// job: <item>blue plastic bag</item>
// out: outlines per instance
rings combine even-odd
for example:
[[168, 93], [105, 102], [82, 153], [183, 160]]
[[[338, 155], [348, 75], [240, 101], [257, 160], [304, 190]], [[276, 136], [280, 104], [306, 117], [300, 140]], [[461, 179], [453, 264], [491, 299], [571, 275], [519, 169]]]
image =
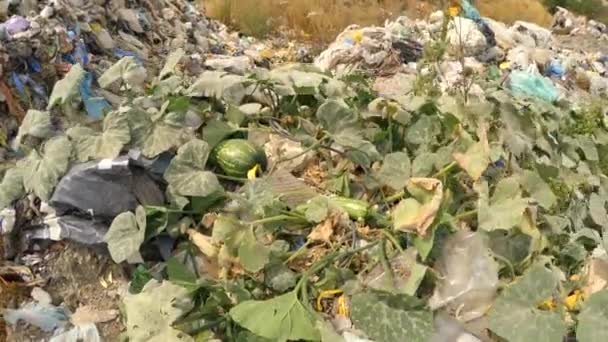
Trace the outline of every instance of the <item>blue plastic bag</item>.
[[559, 97], [559, 92], [551, 80], [540, 75], [524, 71], [513, 71], [509, 77], [509, 81], [510, 87], [514, 94], [530, 96], [550, 102], [556, 101]]
[[463, 13], [464, 18], [470, 19], [477, 22], [481, 20], [481, 16], [479, 12], [469, 1], [470, 0], [461, 0], [461, 5]]
[[111, 106], [105, 98], [101, 97], [95, 96], [91, 88], [93, 80], [93, 75], [87, 72], [80, 85], [80, 95], [83, 102], [88, 115], [91, 119], [99, 120], [103, 118], [104, 114], [112, 109]]
[[551, 77], [560, 77], [564, 76], [565, 72], [564, 68], [559, 60], [552, 60], [547, 67], [545, 71], [546, 76]]

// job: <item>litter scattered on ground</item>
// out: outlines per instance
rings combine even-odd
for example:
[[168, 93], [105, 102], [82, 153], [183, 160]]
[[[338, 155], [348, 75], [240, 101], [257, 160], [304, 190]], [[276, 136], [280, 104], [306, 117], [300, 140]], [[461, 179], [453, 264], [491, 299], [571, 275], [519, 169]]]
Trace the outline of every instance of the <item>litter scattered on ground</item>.
[[6, 326], [0, 324], [0, 336], [15, 340], [94, 341], [127, 339], [131, 341], [404, 341], [558, 341], [570, 337], [582, 342], [606, 339], [608, 292], [606, 244], [608, 185], [607, 54], [562, 46], [562, 37], [590, 37], [596, 42], [606, 41], [606, 27], [558, 8], [552, 29], [520, 21], [507, 25], [482, 17], [468, 0], [419, 20], [399, 17], [378, 27], [350, 26], [313, 60], [307, 50], [292, 42], [279, 50], [272, 41], [258, 41], [232, 32], [183, 0], [99, 4], [70, 1], [0, 5], [0, 142], [3, 178], [0, 184], [0, 304]]

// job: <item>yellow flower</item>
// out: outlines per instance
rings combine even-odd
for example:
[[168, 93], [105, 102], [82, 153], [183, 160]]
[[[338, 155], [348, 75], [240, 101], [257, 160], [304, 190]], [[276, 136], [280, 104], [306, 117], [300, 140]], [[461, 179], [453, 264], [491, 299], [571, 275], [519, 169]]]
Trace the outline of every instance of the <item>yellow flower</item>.
[[363, 34], [361, 30], [357, 30], [351, 34], [351, 36], [354, 42], [358, 44], [359, 42], [360, 44], [363, 38]]
[[448, 9], [448, 12], [451, 17], [455, 17], [459, 15], [460, 11], [460, 7], [455, 5], [454, 6], [450, 6]]
[[255, 166], [250, 169], [247, 173], [247, 178], [250, 180], [255, 180], [257, 176], [258, 172], [260, 168], [260, 166], [261, 165], [257, 164]]
[[577, 303], [583, 299], [583, 293], [579, 290], [577, 289], [569, 296], [565, 298], [564, 303], [564, 304], [567, 308], [567, 309], [571, 311], [575, 309], [577, 305]]

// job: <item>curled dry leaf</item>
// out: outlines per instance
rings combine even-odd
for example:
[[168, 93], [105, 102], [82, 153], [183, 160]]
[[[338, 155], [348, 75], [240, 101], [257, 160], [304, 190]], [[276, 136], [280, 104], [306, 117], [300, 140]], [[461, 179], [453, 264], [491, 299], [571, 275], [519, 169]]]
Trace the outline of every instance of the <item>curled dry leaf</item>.
[[327, 243], [331, 243], [331, 238], [334, 233], [334, 228], [340, 224], [340, 215], [333, 214], [329, 216], [323, 221], [315, 226], [311, 232], [308, 236], [308, 239], [314, 241], [321, 241]]
[[427, 233], [428, 228], [433, 224], [440, 208], [443, 197], [443, 186], [440, 180], [432, 178], [412, 178], [408, 181], [407, 190], [413, 197], [402, 200], [392, 213], [395, 229], [407, 232], [412, 232], [424, 237]]
[[204, 235], [193, 229], [188, 229], [187, 234], [189, 235], [190, 239], [199, 249], [202, 253], [208, 257], [213, 258], [218, 255], [218, 249], [212, 242], [212, 238]]

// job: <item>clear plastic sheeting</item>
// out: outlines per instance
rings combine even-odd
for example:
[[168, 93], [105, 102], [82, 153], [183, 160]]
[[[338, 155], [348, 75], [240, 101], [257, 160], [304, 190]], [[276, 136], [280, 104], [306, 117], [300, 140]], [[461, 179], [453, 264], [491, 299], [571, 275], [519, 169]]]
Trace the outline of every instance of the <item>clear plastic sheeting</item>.
[[429, 303], [430, 307], [434, 310], [444, 307], [454, 314], [457, 319], [466, 322], [483, 316], [490, 307], [495, 297], [498, 285], [498, 275], [499, 267], [489, 252], [486, 237], [481, 233], [459, 231], [447, 239], [443, 252], [437, 264], [436, 269], [442, 276]]

